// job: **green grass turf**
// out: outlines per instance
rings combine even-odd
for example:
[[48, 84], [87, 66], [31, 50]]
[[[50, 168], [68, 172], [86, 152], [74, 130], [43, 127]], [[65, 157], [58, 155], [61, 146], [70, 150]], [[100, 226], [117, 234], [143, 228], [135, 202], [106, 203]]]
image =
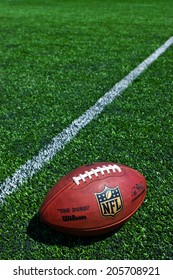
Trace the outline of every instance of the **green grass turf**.
[[[171, 259], [172, 199], [171, 195], [172, 181], [172, 129], [173, 73], [171, 48], [161, 57], [128, 88], [123, 94], [104, 110], [100, 116], [93, 121], [37, 174], [12, 195], [7, 198], [7, 202], [0, 210], [0, 259]], [[0, 36], [0, 74], [1, 106], [0, 115], [1, 127], [0, 176], [1, 182], [35, 154], [58, 133], [80, 115], [117, 82], [127, 74], [172, 35], [173, 17], [170, 1], [95, 1], [21, 1], [1, 1], [0, 6], [1, 31]], [[148, 188], [147, 197], [141, 208], [135, 214], [119, 231], [101, 238], [73, 238], [58, 234], [41, 224], [38, 217], [38, 210], [46, 193], [55, 182], [72, 169], [78, 166], [95, 161], [113, 161], [123, 163], [137, 169], [146, 176]]]

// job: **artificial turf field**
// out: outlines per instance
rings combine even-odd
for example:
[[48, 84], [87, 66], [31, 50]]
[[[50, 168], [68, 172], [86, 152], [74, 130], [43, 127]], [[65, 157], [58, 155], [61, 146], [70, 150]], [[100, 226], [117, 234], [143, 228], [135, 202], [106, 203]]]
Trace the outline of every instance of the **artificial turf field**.
[[[17, 188], [12, 194], [8, 195], [0, 207], [0, 259], [59, 259], [63, 260], [78, 259], [92, 260], [105, 259], [147, 259], [168, 260], [172, 258], [172, 221], [173, 199], [172, 195], [173, 175], [173, 137], [173, 46], [171, 46], [117, 98], [83, 129], [35, 175]], [[0, 138], [1, 142], [0, 159], [0, 181], [3, 182], [44, 147], [59, 133], [87, 110], [103, 95], [173, 35], [173, 1], [135, 0], [104, 1], [78, 0], [65, 1], [53, 0], [18, 0], [10, 1], [0, 0], [0, 7]], [[142, 206], [135, 214], [119, 231], [100, 237], [84, 238], [65, 236], [54, 231], [41, 223], [38, 216], [40, 206], [48, 190], [63, 176], [76, 167], [97, 161], [112, 161], [128, 165], [139, 171], [146, 177], [148, 189], [146, 198]]]

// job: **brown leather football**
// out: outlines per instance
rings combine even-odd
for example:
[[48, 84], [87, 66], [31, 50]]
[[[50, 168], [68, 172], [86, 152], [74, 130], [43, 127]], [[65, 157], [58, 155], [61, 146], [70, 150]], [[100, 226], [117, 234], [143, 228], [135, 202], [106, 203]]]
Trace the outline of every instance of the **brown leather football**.
[[40, 209], [40, 216], [42, 221], [58, 230], [59, 232], [76, 235], [97, 235], [109, 232], [119, 227], [135, 213], [142, 203], [146, 195], [146, 180], [139, 172], [127, 166], [120, 164], [116, 164], [113, 162], [99, 162], [79, 167], [72, 171], [58, 181], [46, 196]]

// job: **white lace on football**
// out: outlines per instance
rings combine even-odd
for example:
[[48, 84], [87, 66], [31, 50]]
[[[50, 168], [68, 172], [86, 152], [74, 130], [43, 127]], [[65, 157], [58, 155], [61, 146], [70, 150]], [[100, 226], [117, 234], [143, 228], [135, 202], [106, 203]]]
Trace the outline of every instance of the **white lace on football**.
[[106, 171], [109, 175], [111, 170], [112, 171], [115, 173], [116, 171], [121, 172], [121, 168], [117, 165], [115, 164], [113, 165], [107, 165], [109, 166], [104, 165], [101, 167], [97, 166], [95, 170], [93, 167], [90, 171], [86, 171], [82, 174], [79, 174], [79, 176], [75, 177], [72, 178], [74, 182], [78, 185], [80, 185], [80, 181], [86, 182], [86, 178], [92, 179], [92, 177], [93, 175], [97, 177], [99, 176], [98, 173], [101, 173], [101, 175], [105, 175], [105, 173]]

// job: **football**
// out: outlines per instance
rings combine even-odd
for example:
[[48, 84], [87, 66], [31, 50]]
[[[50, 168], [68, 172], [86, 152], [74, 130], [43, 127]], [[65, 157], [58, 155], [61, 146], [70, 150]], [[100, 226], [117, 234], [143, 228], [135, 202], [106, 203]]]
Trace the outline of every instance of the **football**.
[[40, 208], [40, 217], [43, 222], [58, 230], [59, 232], [82, 236], [87, 236], [104, 234], [120, 227], [135, 213], [142, 203], [146, 195], [146, 189], [147, 189], [145, 177], [137, 171], [127, 166], [121, 164], [117, 164], [113, 162], [99, 162], [79, 167], [72, 171], [60, 179], [47, 194]]

